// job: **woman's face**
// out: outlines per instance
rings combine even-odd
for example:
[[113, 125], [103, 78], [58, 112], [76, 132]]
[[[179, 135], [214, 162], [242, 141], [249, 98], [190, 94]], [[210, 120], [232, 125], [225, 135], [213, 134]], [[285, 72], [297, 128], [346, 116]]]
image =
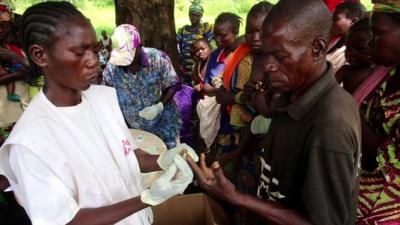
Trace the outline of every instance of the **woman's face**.
[[224, 23], [216, 24], [215, 23], [214, 32], [214, 36], [218, 48], [227, 49], [231, 48], [236, 38], [236, 34], [232, 31], [232, 26], [230, 22], [222, 22]]
[[373, 50], [373, 60], [378, 64], [386, 66], [395, 66], [400, 64], [400, 41], [400, 25], [395, 23], [386, 13], [374, 12], [371, 17], [371, 27], [373, 35], [370, 43]]
[[189, 12], [189, 18], [192, 26], [193, 25], [197, 25], [199, 24], [202, 17], [202, 14], [195, 12]]
[[44, 49], [45, 59], [45, 63], [42, 67], [46, 80], [46, 86], [47, 90], [54, 89], [59, 89], [56, 91], [63, 91], [67, 92], [74, 91], [81, 91], [89, 88], [91, 84], [95, 82], [98, 75], [98, 46], [94, 29], [88, 22], [78, 18], [72, 18], [58, 25], [58, 30], [52, 47]]
[[195, 43], [192, 48], [191, 53], [194, 61], [197, 62], [207, 60], [211, 52], [210, 46], [206, 43], [203, 41], [199, 41]]

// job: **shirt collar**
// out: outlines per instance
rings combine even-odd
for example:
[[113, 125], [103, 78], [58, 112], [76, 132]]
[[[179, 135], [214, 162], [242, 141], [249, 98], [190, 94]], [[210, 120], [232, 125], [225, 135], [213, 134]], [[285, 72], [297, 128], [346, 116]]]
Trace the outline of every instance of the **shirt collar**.
[[328, 68], [325, 73], [321, 75], [321, 76], [314, 84], [314, 85], [309, 88], [295, 103], [288, 105], [286, 109], [289, 115], [295, 120], [299, 120], [303, 118], [314, 106], [337, 82], [335, 78], [332, 73], [332, 66], [328, 61]]

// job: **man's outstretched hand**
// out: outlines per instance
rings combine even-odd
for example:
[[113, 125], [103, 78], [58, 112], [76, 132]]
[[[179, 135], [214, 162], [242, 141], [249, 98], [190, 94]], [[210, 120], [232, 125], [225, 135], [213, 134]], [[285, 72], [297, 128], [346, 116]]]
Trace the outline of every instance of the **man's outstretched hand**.
[[217, 162], [212, 163], [211, 168], [207, 167], [205, 160], [205, 156], [203, 152], [200, 156], [200, 167], [195, 163], [191, 157], [187, 155], [186, 158], [189, 164], [197, 178], [199, 185], [210, 194], [217, 197], [232, 203], [237, 195], [237, 191], [234, 186], [225, 176], [221, 167], [219, 163]]

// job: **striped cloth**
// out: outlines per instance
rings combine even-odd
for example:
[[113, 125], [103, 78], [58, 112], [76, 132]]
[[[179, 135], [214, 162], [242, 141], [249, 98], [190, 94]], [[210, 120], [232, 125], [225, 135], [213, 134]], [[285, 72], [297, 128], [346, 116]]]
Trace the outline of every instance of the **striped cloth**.
[[383, 142], [379, 145], [377, 158], [378, 168], [372, 172], [362, 172], [360, 177], [359, 204], [357, 214], [357, 225], [364, 225], [370, 224], [379, 225], [389, 225], [400, 224], [400, 91], [389, 94], [385, 93], [388, 82], [391, 77], [400, 75], [395, 69], [392, 69], [385, 80], [381, 83], [369, 99], [364, 102], [361, 109], [368, 124], [378, 136], [382, 137]]

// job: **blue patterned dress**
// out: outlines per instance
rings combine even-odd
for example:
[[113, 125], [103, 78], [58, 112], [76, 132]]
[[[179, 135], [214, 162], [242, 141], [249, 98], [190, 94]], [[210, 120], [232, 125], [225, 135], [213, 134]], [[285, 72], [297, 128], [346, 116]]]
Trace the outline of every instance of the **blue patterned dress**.
[[168, 148], [176, 146], [176, 138], [179, 134], [181, 126], [181, 117], [174, 100], [165, 105], [163, 110], [154, 120], [146, 120], [139, 116], [139, 111], [145, 108], [161, 101], [163, 91], [173, 86], [179, 82], [177, 75], [168, 56], [163, 52], [153, 48], [142, 48], [140, 61], [142, 66], [137, 73], [133, 74], [128, 67], [120, 66], [116, 66], [108, 63], [103, 72], [104, 83], [108, 86], [114, 87], [117, 91], [118, 100], [125, 119], [129, 127], [147, 131], [157, 135], [165, 142]]

